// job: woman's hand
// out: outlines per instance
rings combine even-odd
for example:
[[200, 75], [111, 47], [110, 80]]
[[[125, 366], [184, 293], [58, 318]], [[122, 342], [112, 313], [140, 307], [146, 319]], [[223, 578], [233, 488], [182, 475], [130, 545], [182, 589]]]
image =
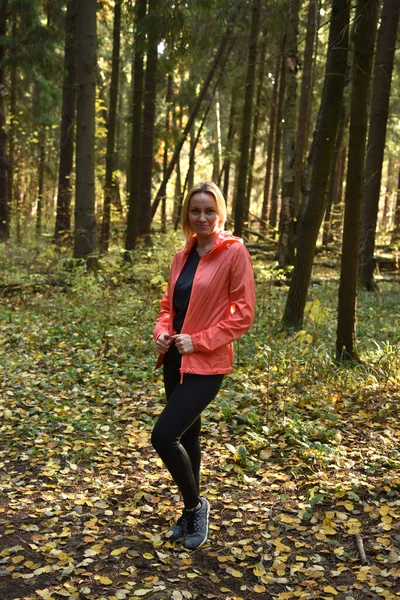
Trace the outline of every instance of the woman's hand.
[[171, 336], [167, 333], [162, 333], [157, 339], [155, 343], [156, 349], [160, 354], [165, 354], [168, 350], [172, 340]]
[[194, 348], [190, 334], [178, 334], [169, 338], [175, 341], [175, 344], [180, 354], [188, 354], [194, 352]]

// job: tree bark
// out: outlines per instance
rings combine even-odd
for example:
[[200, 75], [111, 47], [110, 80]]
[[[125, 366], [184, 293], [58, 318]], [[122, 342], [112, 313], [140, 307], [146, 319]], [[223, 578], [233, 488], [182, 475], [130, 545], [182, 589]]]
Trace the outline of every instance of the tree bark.
[[272, 165], [274, 142], [277, 131], [277, 103], [280, 77], [281, 63], [281, 53], [276, 57], [273, 88], [269, 118], [269, 125], [267, 149], [267, 155], [265, 177], [263, 195], [263, 201], [261, 215], [261, 232], [265, 234], [267, 227], [267, 222], [269, 211], [269, 204], [271, 181]]
[[15, 136], [17, 121], [17, 62], [15, 58], [17, 45], [17, 13], [16, 6], [13, 5], [11, 11], [11, 44], [10, 51], [13, 59], [10, 65], [10, 122], [8, 134], [8, 169], [7, 192], [7, 198], [10, 216], [10, 222], [13, 215], [14, 183], [15, 140]]
[[125, 256], [126, 260], [129, 256], [129, 251], [135, 248], [138, 231], [138, 221], [141, 167], [142, 130], [143, 120], [142, 110], [143, 96], [144, 66], [143, 41], [143, 21], [146, 15], [147, 0], [139, 0], [135, 5], [136, 16], [135, 17], [135, 46], [133, 64], [133, 73], [132, 82], [133, 86], [132, 105], [132, 140], [131, 147], [129, 187], [128, 214], [126, 238], [125, 247], [128, 252]]
[[312, 88], [313, 54], [316, 29], [316, 17], [318, 0], [309, 0], [306, 40], [303, 63], [303, 70], [300, 99], [297, 134], [295, 150], [295, 160], [294, 165], [295, 173], [293, 206], [294, 204], [294, 218], [298, 219], [300, 205], [302, 173], [307, 143], [309, 128], [309, 120], [311, 101]]
[[248, 179], [246, 191], [245, 209], [244, 214], [248, 216], [251, 202], [251, 195], [253, 184], [253, 171], [256, 153], [258, 138], [260, 114], [265, 67], [266, 45], [266, 35], [264, 32], [263, 40], [260, 47], [259, 57], [258, 60], [259, 64], [257, 88], [252, 134], [251, 139], [251, 143], [248, 174]]
[[109, 247], [111, 223], [111, 207], [116, 188], [114, 180], [115, 160], [116, 117], [117, 113], [120, 64], [120, 45], [121, 23], [121, 6], [122, 0], [117, 0], [114, 7], [113, 41], [112, 58], [112, 64], [107, 131], [107, 141], [106, 164], [104, 199], [103, 215], [100, 246], [102, 252], [107, 252]]
[[285, 62], [285, 101], [283, 115], [284, 120], [283, 131], [282, 166], [282, 196], [279, 226], [279, 239], [277, 253], [278, 266], [283, 269], [294, 263], [294, 170], [296, 127], [297, 76], [298, 68], [297, 44], [299, 11], [299, 0], [288, 0], [288, 19], [286, 39]]
[[96, 88], [96, 43], [97, 33], [96, 12], [97, 4], [96, 0], [79, 0], [77, 7], [77, 85], [78, 89], [77, 102], [76, 169], [75, 224], [74, 257], [87, 259], [87, 265], [89, 269], [95, 266], [96, 237], [95, 196], [95, 110]]
[[360, 257], [360, 286], [370, 291], [376, 288], [373, 275], [375, 267], [374, 259], [375, 239], [379, 203], [383, 161], [388, 117], [392, 76], [396, 43], [396, 35], [399, 21], [400, 5], [399, 0], [384, 0], [377, 42], [374, 72], [374, 78], [370, 112], [369, 131], [365, 172], [365, 181], [364, 196], [361, 211], [361, 234]]
[[332, 8], [325, 76], [320, 107], [310, 155], [311, 167], [311, 179], [310, 196], [302, 215], [299, 230], [296, 259], [283, 317], [283, 325], [288, 328], [300, 329], [302, 325], [307, 294], [310, 281], [316, 244], [325, 206], [325, 194], [338, 126], [346, 71], [348, 46], [349, 0], [333, 0]]
[[77, 58], [76, 37], [77, 11], [77, 0], [68, 0], [65, 25], [64, 76], [62, 98], [62, 111], [60, 141], [60, 152], [58, 182], [58, 188], [54, 237], [55, 243], [61, 243], [65, 236], [69, 237], [71, 228], [71, 206], [72, 190], [71, 179], [73, 170], [75, 117], [76, 109], [76, 62]]
[[5, 88], [6, 84], [4, 67], [5, 49], [5, 40], [7, 25], [7, 16], [8, 0], [2, 0], [0, 7], [0, 243], [9, 240], [9, 209], [7, 193], [8, 189], [7, 181], [8, 177], [7, 146], [6, 116], [5, 95]]
[[[335, 206], [337, 206], [341, 200], [340, 188], [343, 184], [343, 146], [344, 134], [348, 120], [348, 104], [347, 100], [346, 87], [348, 83], [348, 78], [346, 78], [345, 89], [342, 98], [342, 102], [340, 112], [340, 116], [334, 151], [331, 164], [329, 179], [326, 209], [324, 217], [323, 232], [323, 237], [322, 241], [323, 245], [328, 245], [332, 240], [332, 218]], [[337, 199], [340, 194], [340, 200]]]
[[157, 18], [157, 4], [158, 0], [149, 0], [149, 5], [147, 19], [152, 23], [152, 27], [147, 31], [147, 55], [144, 94], [142, 145], [141, 168], [139, 203], [138, 235], [144, 238], [146, 243], [150, 243], [151, 237], [151, 208], [152, 190], [151, 186], [152, 180], [153, 151], [154, 129], [155, 125], [156, 109], [158, 52], [158, 44], [159, 36], [155, 25]]
[[368, 100], [374, 50], [379, 0], [357, 0], [354, 39], [354, 52], [350, 120], [348, 166], [346, 184], [345, 207], [339, 293], [337, 333], [336, 342], [336, 360], [346, 359], [357, 360], [357, 354], [355, 348], [355, 324], [359, 258], [361, 204], [363, 191], [364, 167], [368, 118]]
[[46, 156], [46, 134], [42, 126], [39, 136], [39, 160], [38, 183], [37, 209], [36, 212], [36, 236], [39, 237], [42, 231], [43, 206], [44, 192], [44, 179]]
[[396, 202], [394, 216], [394, 227], [392, 235], [391, 243], [397, 243], [400, 239], [400, 166], [399, 164], [398, 177], [397, 189]]
[[160, 201], [166, 194], [166, 190], [167, 184], [172, 173], [183, 145], [199, 111], [202, 102], [206, 94], [212, 80], [223, 58], [226, 46], [232, 36], [234, 28], [239, 12], [239, 8], [234, 11], [228, 25], [221, 39], [220, 44], [215, 56], [211, 67], [202, 86], [198, 96], [190, 114], [180, 139], [176, 146], [165, 175], [162, 181], [151, 209], [151, 215], [153, 219]]
[[249, 43], [248, 48], [248, 57], [246, 81], [244, 101], [242, 115], [242, 125], [239, 143], [240, 149], [240, 154], [236, 196], [234, 228], [234, 235], [241, 237], [243, 232], [243, 226], [248, 222], [248, 208], [246, 211], [246, 187], [248, 179], [249, 167], [249, 155], [251, 131], [252, 119], [252, 110], [255, 82], [255, 68], [257, 56], [257, 41], [260, 25], [260, 20], [261, 0], [253, 0]]
[[285, 87], [286, 83], [285, 78], [285, 61], [283, 55], [282, 56], [280, 70], [280, 75], [279, 92], [277, 112], [277, 119], [274, 150], [273, 157], [273, 177], [271, 195], [271, 207], [269, 215], [269, 224], [272, 237], [276, 238], [277, 228], [278, 204], [281, 166], [282, 133], [283, 126], [282, 125], [284, 99], [285, 95]]
[[228, 203], [230, 174], [232, 155], [233, 145], [236, 132], [237, 103], [238, 95], [234, 89], [231, 95], [231, 101], [229, 117], [228, 129], [225, 156], [222, 169], [223, 179], [223, 183], [222, 190], [227, 204]]

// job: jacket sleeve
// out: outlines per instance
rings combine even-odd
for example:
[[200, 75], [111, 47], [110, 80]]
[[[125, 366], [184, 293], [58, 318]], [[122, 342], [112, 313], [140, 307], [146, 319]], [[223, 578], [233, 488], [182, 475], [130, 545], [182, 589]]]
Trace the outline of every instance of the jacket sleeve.
[[168, 281], [168, 286], [160, 302], [161, 308], [157, 316], [156, 323], [153, 334], [154, 341], [156, 341], [161, 334], [165, 332], [169, 332], [170, 330], [171, 317], [170, 310], [170, 284]]
[[230, 299], [231, 305], [230, 314], [216, 325], [202, 331], [192, 334], [191, 337], [195, 352], [211, 352], [219, 347], [230, 343], [241, 336], [250, 329], [254, 321], [255, 299], [255, 287], [252, 263], [247, 249], [241, 244], [230, 266]]

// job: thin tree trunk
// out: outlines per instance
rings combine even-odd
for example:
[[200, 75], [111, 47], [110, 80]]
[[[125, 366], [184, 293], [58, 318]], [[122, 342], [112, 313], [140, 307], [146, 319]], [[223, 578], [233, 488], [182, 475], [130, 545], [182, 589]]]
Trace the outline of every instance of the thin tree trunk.
[[313, 53], [316, 30], [316, 17], [318, 0], [309, 0], [306, 41], [303, 64], [303, 70], [300, 99], [298, 122], [295, 159], [294, 166], [295, 170], [294, 191], [293, 206], [294, 204], [294, 216], [297, 220], [299, 214], [301, 193], [301, 185], [303, 166], [307, 143], [312, 90]]
[[391, 240], [391, 243], [397, 243], [400, 239], [400, 166], [399, 164], [398, 174], [397, 191], [396, 198], [396, 202], [394, 214], [394, 227]]
[[229, 118], [227, 139], [225, 155], [221, 175], [223, 172], [223, 185], [222, 189], [226, 202], [228, 202], [229, 192], [230, 169], [231, 169], [232, 152], [234, 140], [236, 133], [237, 100], [238, 96], [235, 89], [231, 95], [231, 102]]
[[348, 108], [347, 95], [345, 91], [348, 81], [346, 77], [345, 89], [342, 97], [342, 101], [340, 117], [334, 152], [331, 164], [329, 179], [329, 188], [327, 196], [327, 203], [324, 217], [323, 232], [323, 237], [322, 241], [323, 245], [328, 245], [332, 240], [332, 233], [331, 229], [332, 219], [332, 213], [334, 208], [340, 201], [336, 200], [339, 194], [339, 190], [343, 183], [343, 147], [344, 134], [348, 120]]
[[128, 211], [127, 227], [125, 247], [127, 252], [125, 256], [126, 261], [130, 259], [129, 251], [135, 248], [138, 232], [138, 221], [141, 167], [142, 127], [143, 124], [142, 115], [144, 70], [143, 45], [143, 21], [146, 15], [147, 0], [139, 0], [135, 5], [136, 14], [135, 27], [135, 46], [133, 64], [133, 75], [132, 80], [133, 86], [132, 109], [132, 136], [130, 165]]
[[96, 0], [79, 0], [78, 4], [77, 33], [77, 85], [78, 89], [77, 104], [76, 170], [75, 227], [74, 258], [85, 258], [89, 269], [95, 266], [96, 262], [94, 255], [96, 248], [95, 188], [95, 111], [96, 89], [96, 12], [97, 4]]
[[360, 238], [360, 216], [363, 191], [364, 167], [368, 118], [368, 95], [371, 76], [378, 11], [378, 0], [357, 0], [354, 41], [353, 78], [351, 100], [348, 167], [347, 173], [343, 235], [339, 292], [337, 335], [336, 342], [336, 359], [357, 359], [355, 347], [355, 327]]
[[223, 57], [227, 43], [232, 36], [235, 23], [239, 13], [239, 7], [233, 14], [231, 19], [221, 39], [220, 44], [210, 69], [203, 84], [198, 96], [190, 114], [181, 137], [176, 146], [165, 175], [157, 193], [156, 197], [152, 205], [151, 214], [153, 219], [160, 201], [166, 193], [166, 187], [170, 176], [174, 168], [183, 145], [199, 111], [202, 102], [206, 94], [210, 84], [216, 72]]
[[277, 112], [277, 119], [275, 139], [275, 144], [273, 156], [273, 177], [271, 195], [271, 207], [269, 215], [269, 224], [272, 237], [276, 238], [277, 228], [278, 204], [280, 183], [282, 139], [282, 125], [284, 98], [285, 96], [285, 61], [282, 54], [280, 75], [279, 92]]
[[348, 44], [349, 6], [348, 0], [333, 0], [330, 27], [325, 76], [321, 102], [309, 160], [311, 165], [311, 177], [310, 196], [303, 212], [299, 230], [297, 251], [294, 269], [283, 317], [283, 323], [286, 328], [300, 329], [302, 325], [305, 305], [310, 281], [316, 244], [325, 206], [325, 194], [339, 120], [341, 103], [345, 81], [345, 76], [347, 60]]
[[60, 141], [60, 154], [58, 178], [58, 187], [54, 241], [59, 244], [65, 236], [69, 237], [71, 228], [71, 209], [72, 189], [71, 180], [73, 168], [74, 146], [74, 135], [76, 104], [76, 63], [77, 59], [76, 36], [77, 10], [77, 0], [68, 0], [65, 24], [64, 77], [62, 99], [62, 111]]
[[288, 19], [286, 40], [285, 61], [286, 65], [285, 74], [286, 86], [284, 112], [282, 162], [282, 197], [279, 224], [279, 238], [277, 254], [279, 268], [285, 268], [294, 262], [294, 182], [294, 170], [296, 127], [297, 76], [298, 68], [297, 43], [299, 11], [299, 0], [288, 0]]
[[218, 98], [214, 102], [215, 109], [214, 136], [215, 141], [214, 144], [213, 170], [212, 173], [212, 181], [218, 184], [218, 181], [220, 172], [221, 158], [222, 154], [221, 133], [221, 121], [220, 104]]
[[42, 126], [39, 136], [39, 161], [38, 184], [37, 209], [36, 214], [36, 236], [39, 237], [42, 231], [42, 221], [44, 210], [43, 204], [44, 188], [44, 175], [45, 171], [46, 151], [46, 135], [44, 130]]
[[251, 195], [253, 184], [253, 171], [256, 153], [258, 138], [260, 114], [265, 67], [266, 45], [266, 34], [264, 34], [259, 54], [259, 66], [257, 88], [252, 135], [251, 142], [250, 156], [249, 160], [248, 179], [246, 192], [245, 209], [245, 215], [249, 214], [251, 199]]
[[5, 40], [7, 25], [7, 16], [8, 0], [2, 0], [0, 8], [0, 243], [8, 240], [9, 236], [9, 209], [7, 193], [8, 189], [7, 181], [8, 177], [7, 146], [6, 115], [5, 96], [5, 87], [6, 83], [4, 66], [5, 50]]
[[384, 199], [384, 205], [383, 205], [381, 222], [380, 224], [383, 230], [387, 229], [388, 227], [390, 215], [391, 201], [393, 191], [392, 178], [392, 174], [394, 166], [394, 160], [391, 154], [388, 159], [387, 174], [386, 187]]
[[255, 82], [255, 67], [257, 56], [257, 41], [260, 25], [261, 0], [253, 0], [252, 6], [250, 34], [248, 49], [248, 57], [246, 83], [242, 117], [242, 126], [239, 143], [240, 147], [240, 154], [235, 208], [234, 235], [242, 237], [244, 225], [248, 222], [248, 209], [246, 212], [246, 188], [248, 179], [249, 167], [249, 157], [252, 117], [252, 110]]
[[272, 166], [274, 142], [277, 131], [277, 105], [281, 65], [281, 55], [280, 53], [276, 59], [274, 75], [274, 80], [269, 119], [269, 126], [267, 150], [267, 156], [265, 178], [264, 182], [263, 201], [261, 215], [261, 232], [265, 234], [267, 227], [267, 222], [269, 211], [269, 205], [271, 181]]
[[116, 124], [120, 63], [120, 45], [121, 23], [121, 4], [122, 0], [117, 0], [114, 7], [113, 41], [112, 58], [112, 66], [110, 90], [110, 96], [108, 116], [106, 165], [103, 216], [100, 245], [102, 252], [107, 252], [109, 247], [110, 233], [111, 205], [116, 186], [114, 181], [115, 159], [115, 146]]
[[[170, 122], [170, 111], [171, 103], [173, 99], [173, 79], [172, 74], [169, 74], [167, 78], [167, 89], [165, 101], [166, 109], [165, 107], [166, 116], [165, 120], [164, 139], [163, 166], [163, 176], [164, 176], [168, 165], [168, 161], [169, 141], [171, 125]], [[165, 196], [162, 200], [161, 221], [161, 232], [166, 233], [167, 218], [166, 209], [166, 200]]]
[[400, 10], [400, 0], [384, 0], [381, 18], [381, 24], [378, 33], [374, 72], [374, 78], [370, 114], [369, 132], [365, 170], [365, 181], [364, 196], [361, 211], [361, 234], [360, 257], [360, 285], [367, 290], [376, 289], [373, 276], [375, 266], [374, 261], [375, 238], [380, 195], [382, 168], [384, 153], [393, 67]]
[[11, 46], [10, 51], [13, 59], [10, 65], [10, 122], [8, 134], [8, 170], [7, 193], [7, 198], [10, 217], [13, 217], [14, 180], [15, 146], [15, 136], [17, 120], [17, 62], [15, 59], [17, 43], [17, 9], [13, 4], [11, 12], [11, 18], [12, 22], [11, 29]]
[[143, 119], [142, 147], [141, 172], [139, 202], [138, 235], [144, 238], [147, 245], [151, 240], [151, 210], [152, 188], [153, 143], [156, 112], [157, 78], [158, 54], [158, 35], [155, 25], [157, 14], [158, 0], [149, 0], [148, 19], [153, 19], [153, 25], [150, 31], [148, 31], [146, 71], [145, 77]]

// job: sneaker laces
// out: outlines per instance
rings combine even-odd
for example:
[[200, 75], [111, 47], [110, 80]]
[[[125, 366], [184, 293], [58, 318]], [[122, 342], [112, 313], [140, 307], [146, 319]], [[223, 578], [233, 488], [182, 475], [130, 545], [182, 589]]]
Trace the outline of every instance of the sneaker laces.
[[199, 529], [199, 521], [200, 509], [197, 509], [193, 511], [186, 511], [186, 532], [189, 534], [198, 533]]

